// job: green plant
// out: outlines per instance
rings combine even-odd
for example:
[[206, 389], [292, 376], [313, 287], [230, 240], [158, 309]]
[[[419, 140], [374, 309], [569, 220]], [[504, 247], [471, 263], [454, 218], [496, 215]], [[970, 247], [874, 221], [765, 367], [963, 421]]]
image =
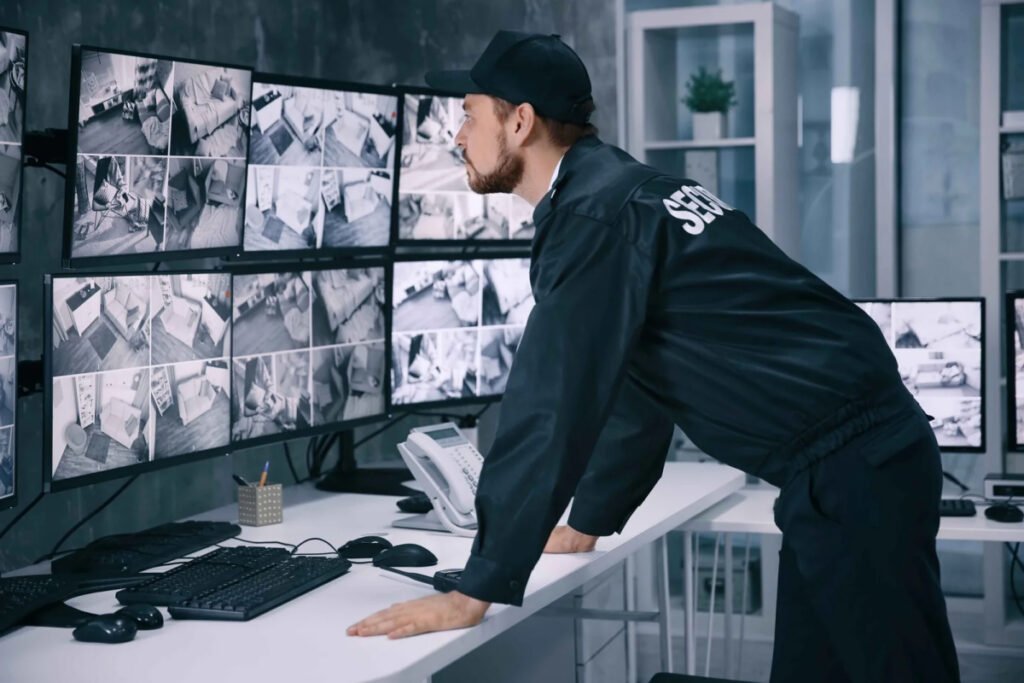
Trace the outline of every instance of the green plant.
[[734, 82], [723, 80], [720, 70], [712, 73], [702, 66], [697, 72], [691, 75], [686, 85], [686, 95], [682, 100], [693, 112], [727, 112], [730, 107], [736, 104]]

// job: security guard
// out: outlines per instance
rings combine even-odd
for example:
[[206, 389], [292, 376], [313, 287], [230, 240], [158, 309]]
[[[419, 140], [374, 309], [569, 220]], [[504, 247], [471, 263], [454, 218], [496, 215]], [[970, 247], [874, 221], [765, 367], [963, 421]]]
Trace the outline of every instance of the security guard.
[[[940, 586], [935, 541], [941, 483], [939, 451], [927, 418], [904, 387], [894, 358], [876, 324], [860, 309], [777, 248], [747, 217], [696, 184], [652, 169], [597, 138], [587, 120], [594, 108], [589, 77], [579, 57], [557, 37], [501, 31], [496, 35], [471, 71], [428, 73], [427, 82], [442, 90], [465, 93], [466, 120], [455, 141], [465, 152], [469, 186], [478, 193], [514, 192], [535, 205], [531, 280], [536, 301], [509, 377], [494, 445], [485, 459], [476, 499], [479, 530], [458, 591], [394, 606], [353, 625], [348, 634], [404, 636], [477, 624], [493, 602], [521, 605], [530, 573], [542, 552], [591, 551], [598, 537], [618, 532], [660, 477], [675, 423], [707, 454], [782, 488], [774, 516], [783, 532], [772, 681], [955, 681], [959, 670]], [[575, 498], [567, 527], [554, 528], [571, 498]]]

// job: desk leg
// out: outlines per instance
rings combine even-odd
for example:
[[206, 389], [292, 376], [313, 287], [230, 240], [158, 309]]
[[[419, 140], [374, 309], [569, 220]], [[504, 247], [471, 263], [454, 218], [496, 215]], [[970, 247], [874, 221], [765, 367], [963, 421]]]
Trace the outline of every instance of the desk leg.
[[732, 653], [732, 625], [733, 593], [734, 589], [733, 580], [732, 539], [731, 534], [726, 533], [724, 541], [725, 557], [724, 569], [725, 573], [724, 582], [724, 598], [725, 602], [724, 617], [724, 642], [725, 670], [726, 678], [731, 678], [733, 662]]
[[661, 671], [668, 672], [673, 672], [671, 645], [672, 647], [672, 637], [670, 625], [670, 605], [667, 536], [661, 536], [656, 545], [658, 572], [658, 590], [660, 638], [661, 662]]
[[683, 554], [684, 596], [685, 603], [686, 675], [695, 675], [695, 615], [696, 607], [694, 593], [694, 583], [693, 570], [694, 566], [693, 549], [694, 533], [686, 530], [683, 534], [684, 543]]

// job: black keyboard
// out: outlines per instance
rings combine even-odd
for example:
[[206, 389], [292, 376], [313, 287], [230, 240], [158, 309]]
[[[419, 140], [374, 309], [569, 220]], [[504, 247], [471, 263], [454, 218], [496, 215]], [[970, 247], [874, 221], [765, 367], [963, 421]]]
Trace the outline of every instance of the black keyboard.
[[968, 499], [940, 499], [939, 508], [939, 516], [967, 517], [976, 515], [976, 508], [974, 503]]
[[339, 557], [294, 556], [253, 572], [240, 579], [205, 592], [169, 608], [170, 615], [178, 619], [205, 619], [247, 621], [346, 573], [352, 564], [346, 559]]
[[144, 604], [165, 606], [176, 605], [188, 599], [234, 581], [274, 563], [280, 562], [289, 558], [289, 551], [282, 548], [242, 547], [219, 548], [162, 574], [151, 574], [145, 582], [120, 591], [115, 595], [121, 604]]
[[84, 573], [104, 575], [133, 574], [210, 546], [238, 535], [242, 531], [238, 525], [225, 522], [187, 521], [161, 525], [136, 533], [108, 536], [95, 540], [87, 546], [54, 561], [50, 567], [53, 574], [80, 574]]
[[0, 633], [14, 627], [24, 618], [41, 608], [54, 603], [61, 602], [69, 598], [87, 591], [81, 589], [78, 578], [44, 575], [12, 577], [0, 579]]

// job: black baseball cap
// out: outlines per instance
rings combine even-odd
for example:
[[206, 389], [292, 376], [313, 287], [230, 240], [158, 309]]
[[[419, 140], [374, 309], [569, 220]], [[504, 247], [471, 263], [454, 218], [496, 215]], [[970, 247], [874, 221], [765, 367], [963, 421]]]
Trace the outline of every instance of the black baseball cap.
[[587, 70], [577, 54], [556, 35], [535, 34], [502, 30], [495, 35], [471, 70], [430, 71], [424, 78], [431, 87], [450, 92], [468, 94], [484, 94], [503, 99], [515, 104], [530, 103], [541, 116], [559, 121], [581, 124], [587, 124], [590, 114], [585, 104], [592, 102], [591, 83]]

